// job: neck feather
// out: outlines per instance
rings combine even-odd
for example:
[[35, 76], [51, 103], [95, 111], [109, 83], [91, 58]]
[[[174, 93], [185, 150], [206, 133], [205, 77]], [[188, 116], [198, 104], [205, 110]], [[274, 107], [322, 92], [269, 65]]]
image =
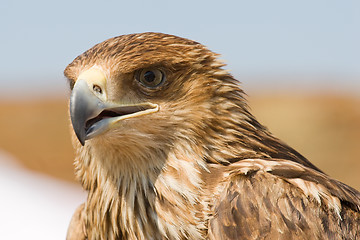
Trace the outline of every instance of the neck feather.
[[[123, 155], [110, 153], [104, 154], [99, 150], [86, 146], [78, 152], [75, 163], [77, 171], [77, 175], [82, 182], [85, 189], [89, 191], [88, 197], [85, 207], [85, 225], [89, 239], [180, 239], [184, 238], [195, 239], [201, 239], [204, 233], [205, 224], [202, 220], [206, 203], [200, 202], [202, 191], [201, 171], [204, 171], [204, 163], [200, 155], [196, 154], [193, 150], [179, 144], [177, 149], [168, 152], [166, 156], [157, 153], [149, 154], [149, 159], [141, 162], [155, 162], [159, 165], [138, 167], [136, 163], [140, 159], [123, 159]], [[111, 159], [99, 156], [115, 156]], [[158, 159], [160, 155], [164, 159]]]

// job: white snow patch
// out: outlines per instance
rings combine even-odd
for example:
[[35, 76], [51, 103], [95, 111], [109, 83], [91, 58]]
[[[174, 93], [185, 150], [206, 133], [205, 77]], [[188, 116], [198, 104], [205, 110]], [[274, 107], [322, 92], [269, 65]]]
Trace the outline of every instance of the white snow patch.
[[14, 158], [0, 150], [0, 239], [47, 239], [59, 239], [64, 240], [66, 237], [67, 228], [73, 213], [78, 206], [86, 200], [86, 193], [82, 190], [81, 186], [54, 179], [50, 177], [21, 168]]

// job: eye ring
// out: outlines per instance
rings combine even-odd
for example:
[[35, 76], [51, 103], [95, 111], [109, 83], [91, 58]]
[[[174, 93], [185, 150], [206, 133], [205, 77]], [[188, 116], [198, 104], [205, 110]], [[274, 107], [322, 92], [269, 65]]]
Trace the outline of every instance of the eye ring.
[[102, 90], [100, 86], [96, 84], [94, 84], [93, 87], [93, 91], [99, 94], [102, 94]]
[[154, 69], [146, 68], [141, 70], [140, 69], [138, 76], [138, 81], [143, 85], [148, 88], [155, 88], [159, 86], [163, 83], [165, 79], [165, 75], [164, 74], [161, 70], [157, 69]]

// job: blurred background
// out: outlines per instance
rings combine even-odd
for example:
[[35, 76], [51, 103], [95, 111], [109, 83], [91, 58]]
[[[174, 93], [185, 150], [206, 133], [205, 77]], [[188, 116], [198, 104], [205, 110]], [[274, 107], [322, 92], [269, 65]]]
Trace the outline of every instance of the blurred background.
[[63, 70], [75, 57], [94, 45], [108, 38], [124, 34], [147, 31], [164, 32], [196, 40], [221, 55], [236, 78], [241, 81], [254, 115], [277, 136], [296, 149], [329, 175], [353, 187], [360, 189], [360, 6], [360, 1], [307, 0], [299, 1], [238, 1], [133, 1], [71, 1], [20, 0], [2, 2], [0, 18], [1, 26], [0, 53], [0, 187], [2, 194], [0, 200], [0, 239], [64, 239], [68, 223], [75, 208], [85, 200], [86, 195], [74, 178], [72, 162], [74, 156], [69, 136], [68, 101], [69, 92]]

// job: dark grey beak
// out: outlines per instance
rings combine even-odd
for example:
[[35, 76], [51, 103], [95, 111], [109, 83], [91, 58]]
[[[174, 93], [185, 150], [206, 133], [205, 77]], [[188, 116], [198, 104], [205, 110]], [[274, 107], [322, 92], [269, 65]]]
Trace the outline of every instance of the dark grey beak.
[[159, 110], [159, 106], [148, 102], [136, 104], [121, 104], [109, 102], [105, 102], [94, 94], [85, 80], [78, 79], [75, 84], [70, 99], [70, 115], [73, 128], [78, 139], [83, 146], [87, 140], [105, 132], [111, 128], [116, 123], [122, 120], [134, 117], [138, 117], [144, 115], [156, 112]]
[[104, 103], [92, 92], [90, 90], [86, 81], [84, 80], [78, 80], [73, 88], [72, 93], [70, 99], [70, 115], [73, 128], [77, 137], [82, 145], [84, 145], [88, 135], [89, 135], [88, 129], [86, 129], [86, 124], [88, 120], [94, 118], [100, 114], [106, 107]]

